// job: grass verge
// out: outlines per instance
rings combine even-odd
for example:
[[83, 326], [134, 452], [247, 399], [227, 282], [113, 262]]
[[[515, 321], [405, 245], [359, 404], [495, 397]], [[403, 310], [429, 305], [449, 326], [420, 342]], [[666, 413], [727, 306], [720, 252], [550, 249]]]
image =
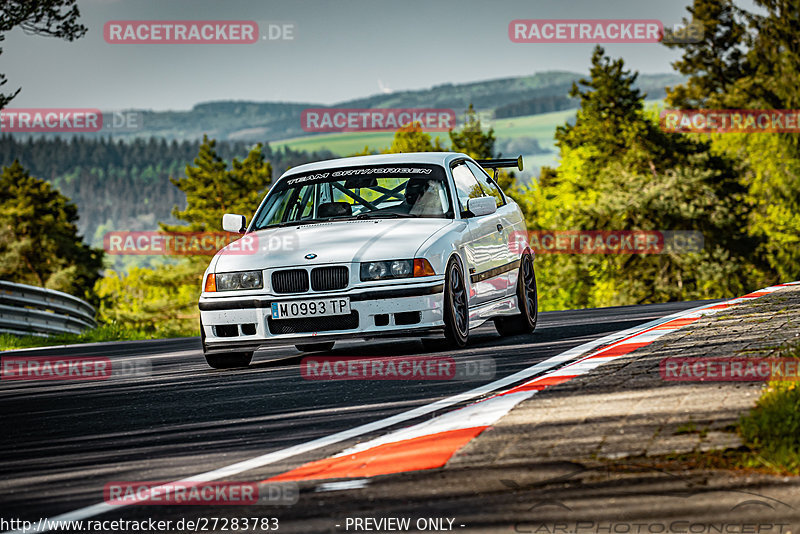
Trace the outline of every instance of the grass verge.
[[[743, 458], [744, 467], [764, 467], [783, 473], [800, 474], [800, 387], [797, 381], [771, 381], [750, 413], [741, 417], [737, 430], [750, 453]], [[777, 357], [800, 358], [800, 343], [796, 343], [780, 351]]]
[[[123, 328], [115, 324], [106, 324], [79, 334], [61, 334], [47, 337], [33, 336], [17, 336], [9, 334], [0, 334], [0, 350], [11, 350], [25, 348], [84, 343], [112, 341], [140, 340], [160, 337], [140, 331]], [[188, 335], [198, 335], [196, 332]]]

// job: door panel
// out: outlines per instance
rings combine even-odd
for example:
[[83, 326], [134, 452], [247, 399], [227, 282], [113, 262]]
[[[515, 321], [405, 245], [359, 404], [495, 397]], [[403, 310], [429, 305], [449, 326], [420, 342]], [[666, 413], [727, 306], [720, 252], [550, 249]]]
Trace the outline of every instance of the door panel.
[[[471, 238], [470, 242], [465, 246], [470, 264], [468, 270], [470, 277], [470, 305], [476, 305], [507, 295], [508, 278], [507, 273], [495, 273], [507, 263], [508, 253], [505, 241], [505, 229], [501, 224], [502, 216], [497, 213], [480, 217], [472, 217], [466, 220]], [[463, 162], [453, 166], [452, 171], [461, 209], [465, 210], [467, 199], [487, 196], [475, 177]]]
[[515, 203], [507, 199], [493, 178], [482, 168], [471, 161], [467, 161], [467, 166], [480, 184], [487, 195], [494, 197], [497, 205], [497, 212], [494, 214], [502, 229], [502, 249], [497, 251], [498, 256], [503, 255], [502, 265], [510, 269], [503, 275], [502, 282], [498, 280], [497, 287], [504, 285], [503, 295], [514, 295], [516, 291], [516, 284], [518, 272], [518, 268], [512, 265], [519, 259], [519, 255], [515, 249], [510, 243], [515, 236], [524, 226], [524, 222], [521, 218], [519, 210]]

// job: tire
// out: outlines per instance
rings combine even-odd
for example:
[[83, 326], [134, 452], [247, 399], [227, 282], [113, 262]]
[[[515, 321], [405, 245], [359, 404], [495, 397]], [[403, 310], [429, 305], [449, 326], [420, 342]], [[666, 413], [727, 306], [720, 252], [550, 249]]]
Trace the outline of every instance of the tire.
[[200, 320], [200, 333], [202, 350], [205, 356], [206, 350], [205, 337], [206, 339], [204, 328], [202, 322], [202, 320]]
[[444, 331], [447, 344], [454, 348], [461, 348], [467, 345], [469, 330], [469, 320], [468, 297], [463, 270], [457, 258], [453, 256], [447, 264], [444, 294], [444, 307], [443, 311], [445, 327]]
[[499, 317], [494, 319], [496, 329], [502, 337], [534, 333], [538, 317], [538, 295], [533, 262], [529, 253], [524, 253], [521, 258], [517, 289], [517, 296], [521, 313], [515, 316], [507, 317]]
[[294, 345], [296, 349], [302, 352], [327, 352], [333, 349], [335, 342], [321, 342], [317, 343], [303, 344]]
[[243, 368], [248, 367], [252, 359], [253, 352], [235, 352], [231, 353], [205, 354], [205, 358], [209, 366], [216, 369], [220, 369]]

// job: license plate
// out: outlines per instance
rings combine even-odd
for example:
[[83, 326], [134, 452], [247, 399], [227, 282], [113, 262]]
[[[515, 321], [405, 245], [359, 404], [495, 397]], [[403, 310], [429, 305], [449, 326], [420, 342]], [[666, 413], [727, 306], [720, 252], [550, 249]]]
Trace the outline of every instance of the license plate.
[[351, 312], [349, 298], [345, 297], [281, 302], [271, 303], [272, 319], [302, 318], [311, 317], [341, 315], [349, 315]]

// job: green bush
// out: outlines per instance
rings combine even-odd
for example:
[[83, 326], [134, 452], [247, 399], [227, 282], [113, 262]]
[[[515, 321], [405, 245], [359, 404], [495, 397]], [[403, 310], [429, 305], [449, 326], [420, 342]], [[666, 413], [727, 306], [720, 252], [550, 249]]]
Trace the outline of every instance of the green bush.
[[[746, 446], [750, 448], [753, 454], [746, 462], [747, 466], [756, 467], [765, 466], [777, 471], [800, 474], [800, 388], [796, 381], [775, 381], [770, 383], [750, 413], [740, 419], [738, 429]], [[781, 356], [800, 357], [800, 345], [796, 345]]]

